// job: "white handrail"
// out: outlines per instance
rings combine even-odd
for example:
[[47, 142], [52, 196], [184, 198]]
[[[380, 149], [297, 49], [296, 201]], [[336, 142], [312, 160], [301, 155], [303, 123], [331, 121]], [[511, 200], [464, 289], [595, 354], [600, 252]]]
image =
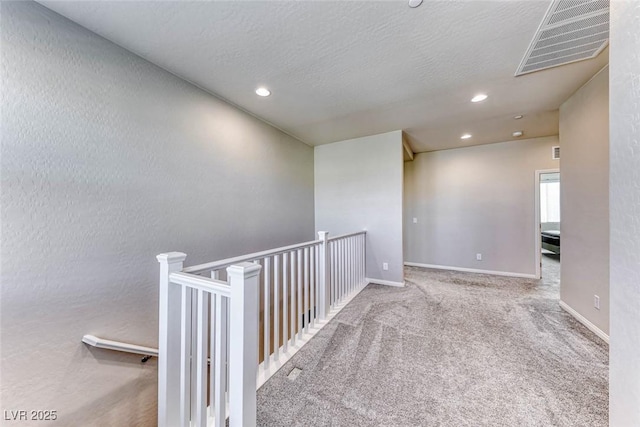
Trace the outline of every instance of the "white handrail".
[[231, 292], [230, 286], [225, 282], [218, 280], [192, 274], [179, 272], [174, 272], [170, 274], [170, 279], [172, 283], [187, 286], [196, 289], [230, 298]]
[[109, 340], [96, 337], [96, 336], [87, 334], [82, 337], [82, 342], [97, 348], [136, 354], [147, 356], [158, 356], [158, 349], [127, 343]]
[[297, 249], [303, 249], [312, 246], [321, 244], [322, 240], [315, 240], [297, 244], [268, 250], [240, 256], [192, 266], [183, 268], [182, 272], [185, 273], [198, 274], [210, 270], [218, 270], [228, 267], [232, 265], [250, 261], [291, 251]]
[[361, 231], [350, 233], [339, 235], [333, 237], [329, 237], [328, 240], [331, 241], [342, 239], [355, 236], [358, 235], [362, 235], [367, 233], [366, 229], [365, 231]]

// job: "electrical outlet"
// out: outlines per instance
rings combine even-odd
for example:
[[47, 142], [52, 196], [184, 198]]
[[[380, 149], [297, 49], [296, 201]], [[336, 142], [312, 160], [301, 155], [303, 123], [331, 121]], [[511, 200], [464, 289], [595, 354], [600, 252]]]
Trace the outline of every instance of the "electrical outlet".
[[598, 295], [594, 295], [594, 307], [599, 310], [600, 310], [600, 297]]
[[389, 266], [388, 268], [388, 263], [384, 262], [382, 268], [383, 266], [383, 270], [386, 270], [384, 271], [388, 270]]
[[415, 216], [413, 219], [413, 223], [415, 224], [418, 223], [418, 220]]
[[477, 253], [476, 255], [476, 259], [477, 261], [481, 261], [482, 259], [482, 255], [481, 253]]

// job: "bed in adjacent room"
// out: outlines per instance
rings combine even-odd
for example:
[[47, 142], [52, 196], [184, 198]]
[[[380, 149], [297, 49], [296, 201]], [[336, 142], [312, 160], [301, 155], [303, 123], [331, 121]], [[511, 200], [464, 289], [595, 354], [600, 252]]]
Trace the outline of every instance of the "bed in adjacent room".
[[546, 230], [541, 232], [542, 248], [550, 251], [557, 254], [560, 254], [560, 230]]

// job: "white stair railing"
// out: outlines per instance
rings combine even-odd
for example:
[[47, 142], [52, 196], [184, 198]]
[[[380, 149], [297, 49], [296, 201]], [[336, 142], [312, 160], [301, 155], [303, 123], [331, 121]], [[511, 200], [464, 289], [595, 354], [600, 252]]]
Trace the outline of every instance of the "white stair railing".
[[332, 256], [331, 267], [331, 307], [335, 307], [341, 303], [347, 298], [356, 290], [358, 286], [365, 282], [366, 266], [365, 240], [366, 234], [362, 232], [338, 236], [328, 239], [329, 247], [329, 252]]
[[[160, 288], [159, 386], [158, 421], [160, 426], [224, 426], [229, 407], [229, 426], [256, 426], [256, 390], [303, 346], [365, 286], [365, 253], [366, 235], [365, 231], [329, 238], [327, 232], [320, 232], [318, 240], [184, 268], [185, 254], [175, 252], [157, 255], [161, 265]], [[207, 356], [211, 358], [211, 366], [207, 376]]]

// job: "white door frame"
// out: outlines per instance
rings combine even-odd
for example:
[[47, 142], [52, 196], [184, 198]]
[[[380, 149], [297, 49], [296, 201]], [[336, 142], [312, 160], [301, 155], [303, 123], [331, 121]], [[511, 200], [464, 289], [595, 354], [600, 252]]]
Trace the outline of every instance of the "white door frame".
[[554, 173], [560, 173], [560, 169], [554, 169], [535, 170], [535, 214], [534, 216], [535, 220], [534, 224], [535, 258], [535, 266], [536, 276], [539, 280], [541, 277], [541, 249], [542, 251], [541, 242], [541, 226], [540, 203], [540, 184], [541, 180], [540, 178], [541, 174]]

